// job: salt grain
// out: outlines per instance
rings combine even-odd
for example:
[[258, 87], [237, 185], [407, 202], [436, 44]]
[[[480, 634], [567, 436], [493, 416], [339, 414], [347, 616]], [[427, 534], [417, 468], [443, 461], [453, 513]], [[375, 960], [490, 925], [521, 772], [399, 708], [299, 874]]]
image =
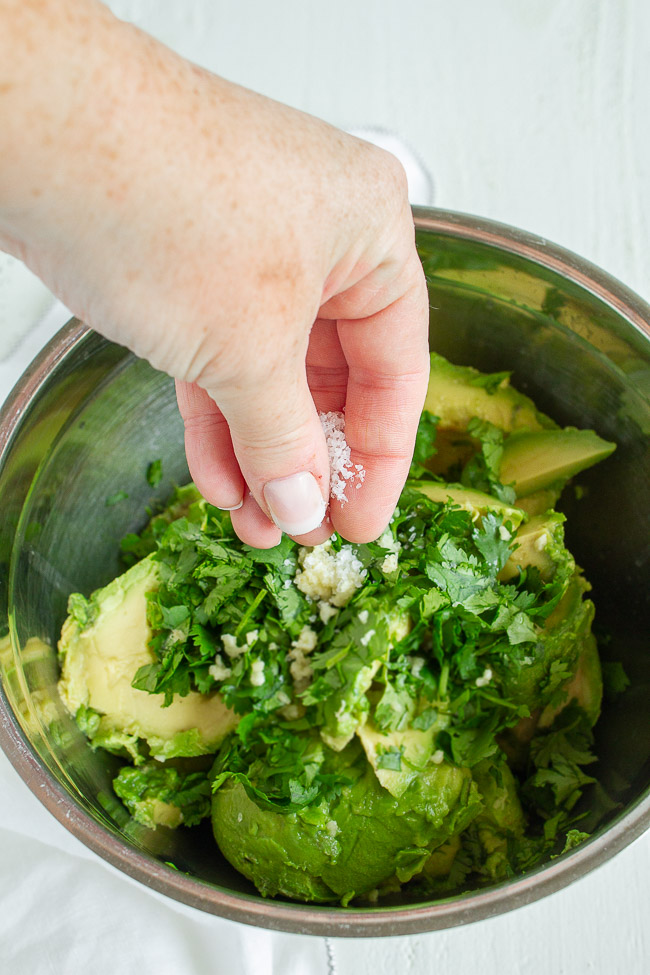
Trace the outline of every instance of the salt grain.
[[330, 469], [330, 496], [342, 504], [348, 500], [345, 491], [348, 482], [352, 483], [356, 480], [355, 488], [360, 488], [366, 473], [362, 465], [352, 463], [351, 459], [350, 448], [345, 438], [345, 418], [342, 412], [331, 411], [326, 413], [319, 413], [319, 417], [327, 443]]

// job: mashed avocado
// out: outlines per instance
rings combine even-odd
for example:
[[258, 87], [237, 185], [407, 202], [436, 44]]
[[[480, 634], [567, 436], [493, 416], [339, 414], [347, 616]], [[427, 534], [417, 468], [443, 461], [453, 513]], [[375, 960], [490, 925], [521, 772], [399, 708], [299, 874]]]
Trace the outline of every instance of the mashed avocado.
[[285, 538], [272, 550], [254, 550], [237, 539], [228, 515], [205, 502], [191, 485], [180, 490], [140, 534], [127, 536], [122, 548], [132, 568], [88, 598], [73, 593], [60, 641], [61, 698], [91, 742], [126, 758], [113, 786], [133, 817], [146, 826], [187, 827], [211, 816], [214, 838], [224, 856], [265, 895], [326, 902], [375, 901], [404, 887], [427, 898], [510, 877], [561, 851], [567, 833], [575, 841], [579, 798], [594, 780], [584, 769], [594, 761], [591, 729], [599, 714], [602, 687], [588, 582], [565, 545], [564, 516], [553, 509], [567, 478], [612, 451], [593, 432], [563, 431], [510, 385], [507, 374], [488, 375], [432, 357], [432, 380], [409, 479], [389, 527], [376, 542], [354, 546], [337, 535], [311, 549]]

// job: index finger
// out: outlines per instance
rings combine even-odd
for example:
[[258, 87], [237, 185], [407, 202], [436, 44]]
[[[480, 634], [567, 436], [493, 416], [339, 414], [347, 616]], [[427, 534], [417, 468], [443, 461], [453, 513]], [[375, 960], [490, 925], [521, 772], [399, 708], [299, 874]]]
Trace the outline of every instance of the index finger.
[[409, 470], [418, 424], [426, 394], [429, 370], [428, 337], [428, 293], [420, 262], [414, 252], [414, 263], [404, 271], [408, 285], [402, 296], [383, 310], [363, 320], [338, 322], [339, 337], [349, 368], [345, 413], [345, 437], [350, 448], [352, 463], [362, 465], [366, 474], [359, 488], [349, 482], [346, 487], [347, 502], [331, 501], [331, 519], [336, 530], [351, 542], [363, 542], [375, 539], [381, 534], [392, 516]]

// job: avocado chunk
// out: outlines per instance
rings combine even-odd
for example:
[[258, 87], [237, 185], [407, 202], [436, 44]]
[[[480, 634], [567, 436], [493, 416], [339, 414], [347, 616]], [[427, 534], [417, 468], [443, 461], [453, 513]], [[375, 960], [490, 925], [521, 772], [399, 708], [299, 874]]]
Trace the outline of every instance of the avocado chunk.
[[[513, 538], [515, 549], [498, 576], [502, 582], [507, 582], [518, 574], [520, 569], [534, 566], [539, 571], [542, 581], [547, 582], [551, 580], [558, 569], [567, 563], [568, 554], [564, 544], [564, 535], [563, 526], [565, 519], [563, 515], [552, 510], [543, 515], [535, 515], [527, 522], [520, 526]], [[574, 567], [573, 560], [569, 560], [571, 572]]]
[[515, 504], [524, 511], [530, 517], [544, 513], [554, 508], [560, 496], [565, 485], [565, 481], [559, 481], [545, 489], [537, 491], [524, 497], [518, 497]]
[[422, 873], [423, 879], [431, 881], [436, 881], [443, 880], [448, 877], [454, 863], [455, 858], [461, 847], [462, 843], [461, 837], [457, 835], [449, 839], [434, 851], [425, 863]]
[[563, 481], [609, 456], [615, 449], [615, 444], [604, 440], [591, 430], [582, 430], [569, 427], [561, 430], [522, 431], [511, 434], [504, 442], [499, 476], [502, 483], [512, 484], [517, 495], [523, 497], [549, 487], [559, 481]]
[[369, 666], [363, 667], [357, 672], [353, 680], [341, 691], [332, 695], [325, 703], [323, 710], [324, 723], [320, 731], [321, 739], [335, 751], [340, 751], [348, 745], [358, 728], [365, 721], [369, 707], [366, 694], [381, 663], [381, 660], [375, 660]]
[[490, 422], [506, 432], [522, 429], [537, 430], [556, 427], [555, 423], [538, 410], [531, 399], [511, 387], [507, 374], [485, 374], [472, 367], [455, 365], [436, 353], [431, 353], [431, 370], [424, 408], [439, 418], [439, 429], [465, 430], [472, 419], [477, 418]]
[[212, 819], [215, 839], [225, 857], [266, 896], [282, 895], [303, 901], [344, 901], [366, 894], [393, 876], [403, 883], [420, 872], [433, 850], [466, 827], [480, 811], [481, 803], [469, 770], [448, 764], [428, 765], [398, 799], [381, 786], [362, 752], [353, 746], [333, 757], [350, 781], [335, 798], [321, 803], [319, 807], [287, 812], [260, 806], [248, 794], [241, 783], [230, 778], [214, 793]]
[[[411, 783], [422, 771], [433, 754], [435, 738], [439, 728], [433, 726], [425, 730], [410, 728], [385, 732], [378, 729], [372, 721], [369, 720], [358, 729], [357, 733], [365, 751], [367, 758], [375, 773], [380, 784], [392, 795], [397, 798], [401, 797]], [[391, 759], [394, 755], [398, 761], [381, 764], [386, 755]]]
[[92, 744], [119, 753], [128, 752], [136, 762], [142, 760], [141, 741], [147, 742], [151, 757], [163, 759], [179, 756], [194, 756], [212, 752], [236, 725], [237, 718], [217, 693], [203, 694], [192, 692], [183, 697], [176, 697], [168, 707], [163, 707], [163, 695], [135, 689], [130, 685], [139, 668], [155, 659], [148, 645], [152, 634], [147, 619], [147, 594], [158, 586], [158, 564], [148, 556], [86, 600], [77, 594], [70, 601], [71, 614], [64, 623], [59, 644], [62, 673], [58, 686], [62, 702], [91, 739]]
[[412, 480], [407, 482], [407, 486], [424, 494], [432, 501], [444, 504], [448, 502], [470, 513], [474, 521], [480, 518], [489, 511], [495, 512], [503, 517], [504, 521], [509, 521], [515, 530], [527, 516], [521, 509], [508, 505], [489, 495], [471, 488], [456, 484], [448, 484], [431, 481], [420, 481]]
[[113, 781], [113, 787], [135, 820], [152, 829], [162, 825], [174, 829], [180, 825], [193, 826], [210, 815], [211, 784], [206, 772], [186, 771], [167, 764], [151, 763], [138, 767], [124, 766]]

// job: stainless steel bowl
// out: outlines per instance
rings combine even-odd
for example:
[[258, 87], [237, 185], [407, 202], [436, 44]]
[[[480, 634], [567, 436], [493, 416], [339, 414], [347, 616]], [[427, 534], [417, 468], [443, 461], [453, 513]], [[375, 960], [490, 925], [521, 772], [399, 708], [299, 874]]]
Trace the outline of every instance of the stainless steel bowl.
[[[586, 798], [587, 824], [595, 830], [592, 838], [577, 849], [517, 879], [436, 902], [361, 909], [307, 906], [263, 898], [221, 858], [207, 832], [149, 831], [131, 821], [111, 791], [112, 757], [91, 751], [56, 697], [56, 652], [29, 638], [37, 637], [54, 648], [70, 591], [92, 591], [118, 572], [117, 542], [124, 533], [138, 528], [153, 494], [144, 477], [148, 462], [162, 457], [165, 478], [154, 493], [160, 499], [187, 477], [180, 423], [169, 379], [73, 320], [52, 340], [20, 380], [0, 415], [0, 673], [0, 743], [25, 781], [56, 818], [99, 855], [129, 875], [175, 899], [226, 918], [287, 931], [344, 936], [395, 935], [447, 927], [499, 914], [558, 890], [599, 865], [636, 838], [650, 824], [650, 656], [647, 651], [650, 620], [650, 307], [619, 283], [581, 259], [538, 238], [498, 224], [443, 211], [416, 210], [418, 240], [430, 288], [432, 346], [453, 360], [489, 370], [512, 369], [514, 382], [560, 423], [591, 427], [620, 446], [611, 460], [580, 478], [585, 496], [578, 502], [568, 491], [568, 544], [592, 582], [599, 623], [612, 633], [604, 655], [623, 662], [632, 685], [618, 700], [607, 702], [597, 728], [598, 776], [608, 796], [596, 789]], [[129, 498], [105, 505], [121, 491]]]

